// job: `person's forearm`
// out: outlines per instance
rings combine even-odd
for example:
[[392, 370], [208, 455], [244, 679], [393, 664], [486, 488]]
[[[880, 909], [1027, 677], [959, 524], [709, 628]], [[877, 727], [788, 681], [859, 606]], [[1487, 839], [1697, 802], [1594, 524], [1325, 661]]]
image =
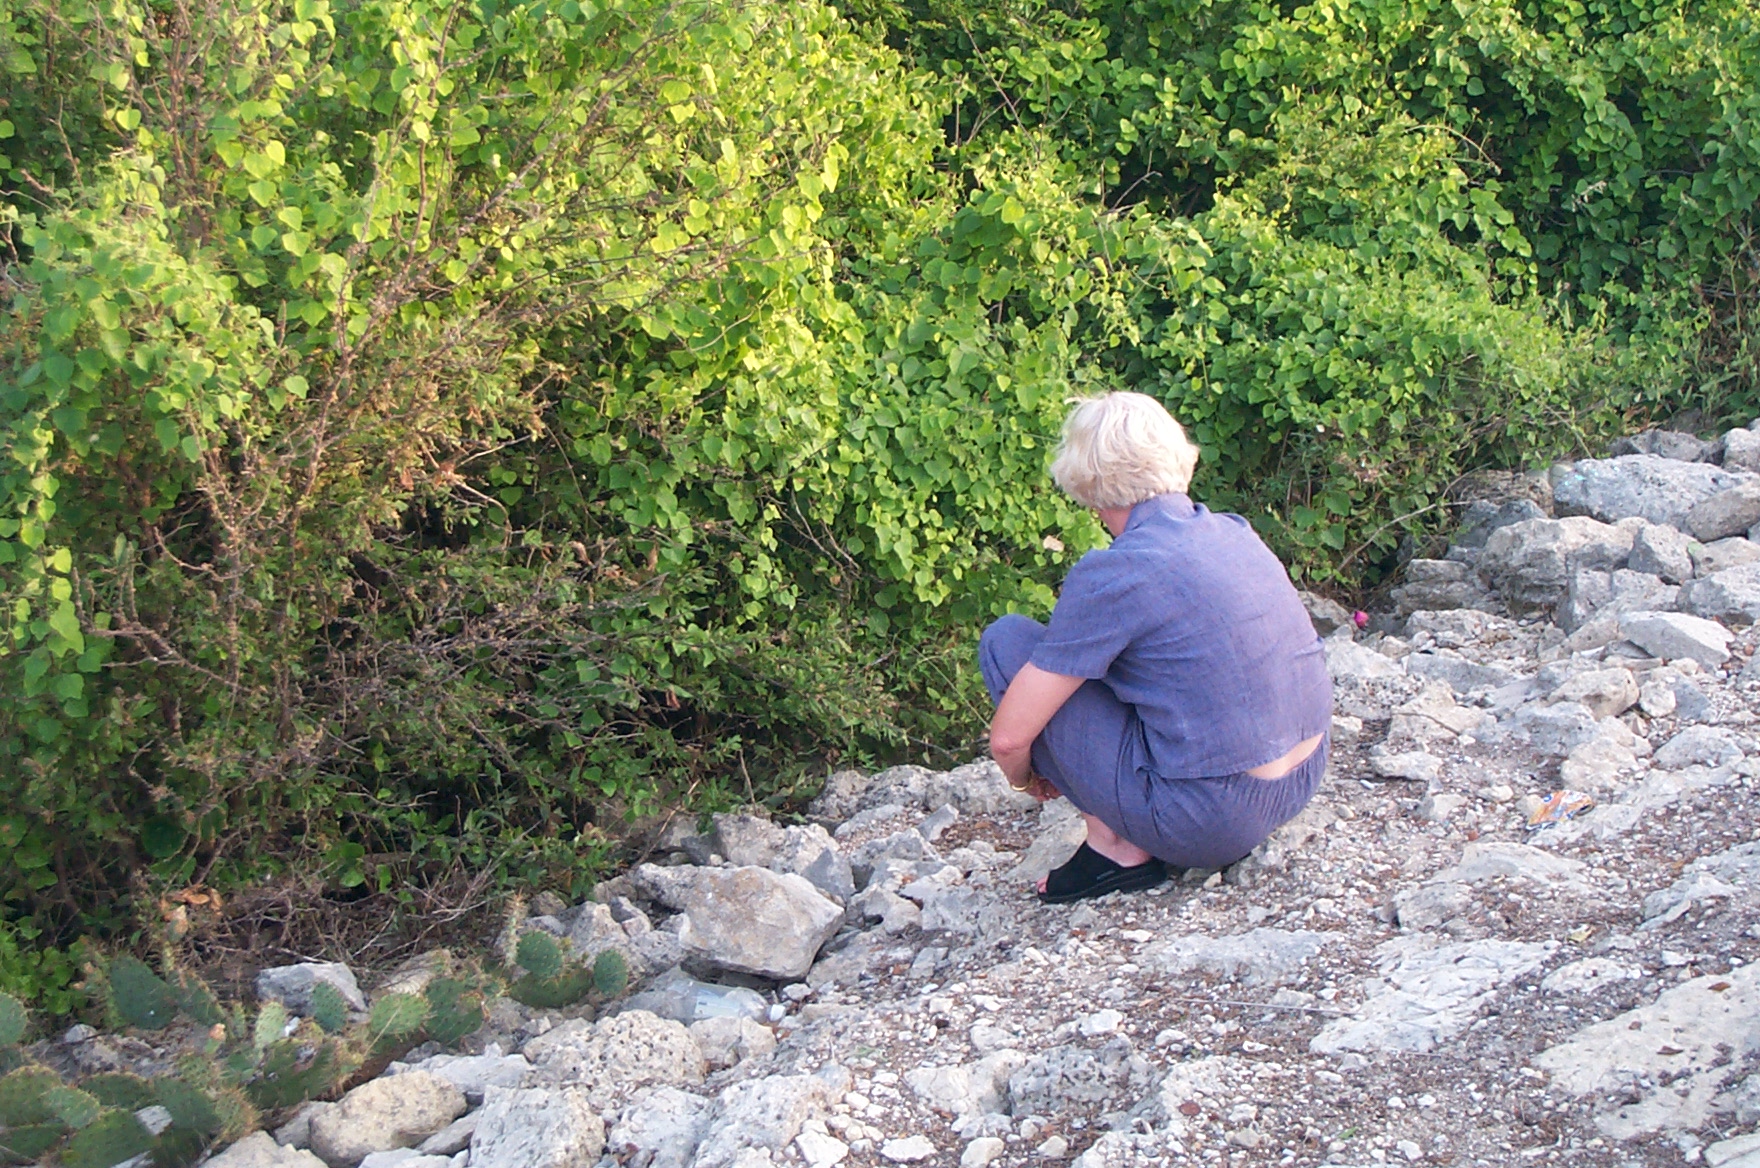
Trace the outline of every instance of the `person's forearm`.
[[1021, 788], [1026, 784], [1028, 776], [1032, 773], [1030, 745], [1024, 748], [1010, 749], [998, 749], [992, 746], [992, 756], [1011, 786]]
[[999, 704], [990, 728], [990, 753], [1013, 787], [1023, 788], [1032, 772], [1031, 751], [1034, 742], [1053, 716], [1082, 683], [1082, 679], [1046, 672], [1028, 663], [1018, 672]]

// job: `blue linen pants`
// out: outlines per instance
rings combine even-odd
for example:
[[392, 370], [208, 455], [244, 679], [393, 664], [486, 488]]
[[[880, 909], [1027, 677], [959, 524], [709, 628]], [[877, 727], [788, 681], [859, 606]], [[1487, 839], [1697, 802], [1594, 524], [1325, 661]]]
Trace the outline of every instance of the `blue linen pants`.
[[[1120, 836], [1176, 867], [1219, 869], [1241, 859], [1308, 803], [1325, 775], [1330, 742], [1324, 738], [1311, 756], [1284, 777], [1270, 781], [1245, 774], [1208, 778], [1165, 778], [1150, 772], [1142, 727], [1136, 708], [1119, 700], [1103, 682], [1087, 680], [1054, 716], [1035, 741], [1031, 753], [1033, 767], [1080, 810], [1099, 819]], [[980, 668], [993, 703], [998, 701], [1045, 634], [1046, 626], [1025, 616], [1009, 614], [985, 629], [979, 645]]]

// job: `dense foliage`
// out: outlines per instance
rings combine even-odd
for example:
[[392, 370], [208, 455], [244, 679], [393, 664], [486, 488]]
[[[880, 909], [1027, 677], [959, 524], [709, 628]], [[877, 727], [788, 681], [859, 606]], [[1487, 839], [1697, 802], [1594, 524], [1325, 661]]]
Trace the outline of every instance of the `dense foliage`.
[[1245, 514], [1306, 579], [1363, 584], [1442, 517], [1446, 489], [1465, 469], [1545, 458], [1645, 411], [1751, 405], [1760, 47], [1752, 18], [1737, 4], [1381, 0], [1284, 8], [1230, 0], [851, 0], [845, 5], [747, 0], [0, 0], [0, 140], [10, 249], [0, 377], [0, 569], [8, 633], [0, 650], [0, 883], [12, 929], [58, 937], [116, 921], [115, 893], [195, 881], [232, 884], [304, 862], [386, 895], [466, 866], [579, 889], [630, 817], [678, 806], [789, 798], [830, 762], [963, 750], [983, 714], [967, 657], [988, 615], [1048, 608], [1057, 579], [1099, 529], [1045, 483], [1045, 460], [1069, 394], [1121, 386], [1158, 394], [1205, 450], [1194, 494]]

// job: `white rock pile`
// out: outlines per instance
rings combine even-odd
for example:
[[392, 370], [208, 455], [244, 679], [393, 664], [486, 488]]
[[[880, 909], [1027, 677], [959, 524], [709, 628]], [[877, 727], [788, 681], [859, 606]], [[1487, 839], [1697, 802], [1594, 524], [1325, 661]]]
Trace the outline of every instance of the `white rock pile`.
[[216, 1156], [216, 1168], [270, 1165], [340, 1168], [769, 1168], [775, 1165], [1371, 1165], [1673, 1165], [1760, 1168], [1760, 744], [1760, 667], [1752, 666], [1760, 592], [1760, 435], [1742, 429], [1710, 445], [1686, 435], [1641, 434], [1610, 457], [1487, 482], [1444, 559], [1418, 560], [1366, 634], [1316, 600], [1337, 689], [1333, 773], [1310, 808], [1227, 872], [1192, 872], [1154, 891], [1054, 909], [1038, 904], [1029, 885], [1073, 850], [1082, 825], [1063, 801], [1040, 807], [1008, 791], [992, 765], [834, 775], [805, 826], [723, 815], [708, 835], [681, 832], [584, 906], [541, 902], [525, 925], [564, 936], [582, 955], [619, 947], [639, 974], [635, 992], [600, 1015], [495, 1004], [489, 1026], [458, 1052], [418, 1051], [376, 1080]]

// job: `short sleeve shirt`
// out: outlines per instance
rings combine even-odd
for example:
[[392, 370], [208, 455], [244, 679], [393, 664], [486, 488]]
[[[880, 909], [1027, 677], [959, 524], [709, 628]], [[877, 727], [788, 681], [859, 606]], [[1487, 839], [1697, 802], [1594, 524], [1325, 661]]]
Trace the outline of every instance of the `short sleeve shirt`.
[[1143, 732], [1141, 766], [1160, 777], [1187, 778], [1234, 775], [1277, 759], [1302, 741], [1328, 730], [1333, 695], [1320, 640], [1283, 565], [1239, 515], [1213, 513], [1182, 494], [1169, 492], [1133, 506], [1125, 530], [1107, 547], [1087, 554], [1069, 571], [1044, 637], [1030, 659], [1041, 670], [1100, 681], [1138, 712]]

